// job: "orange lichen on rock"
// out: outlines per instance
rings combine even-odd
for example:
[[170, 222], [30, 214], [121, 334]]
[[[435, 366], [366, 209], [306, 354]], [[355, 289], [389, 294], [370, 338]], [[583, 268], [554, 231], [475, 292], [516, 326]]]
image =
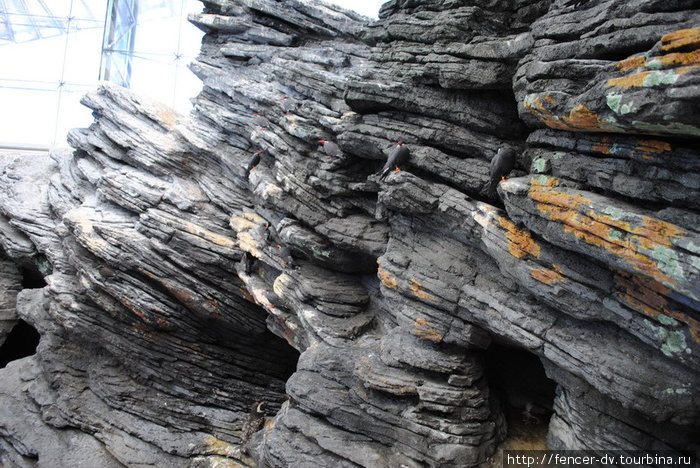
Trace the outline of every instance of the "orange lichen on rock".
[[580, 207], [583, 204], [588, 204], [592, 201], [579, 194], [572, 194], [545, 187], [536, 178], [532, 180], [529, 196], [536, 201], [538, 210], [550, 219], [563, 223], [563, 231], [591, 245], [605, 249], [623, 259], [634, 269], [666, 285], [677, 286], [677, 281], [661, 269], [658, 263], [639, 251], [643, 249], [651, 252], [662, 246], [667, 248], [672, 245], [672, 239], [682, 237], [686, 232], [672, 224], [644, 216], [639, 217], [640, 225], [634, 226], [613, 216], [595, 211], [591, 209], [584, 212]]
[[433, 300], [436, 298], [422, 289], [421, 283], [413, 279], [409, 280], [409, 288], [413, 293], [417, 297], [422, 299]]
[[693, 28], [678, 30], [664, 35], [661, 39], [663, 52], [677, 49], [688, 46], [700, 46], [700, 27]]
[[553, 269], [549, 269], [545, 268], [531, 270], [531, 276], [532, 278], [545, 284], [552, 285], [564, 281], [565, 279], [562, 273], [564, 273], [559, 266], [555, 264], [552, 264]]
[[381, 263], [378, 267], [377, 275], [380, 279], [382, 284], [386, 287], [395, 290], [398, 288], [398, 280], [391, 273], [386, 270], [382, 268]]
[[610, 145], [610, 139], [607, 137], [602, 137], [596, 144], [592, 146], [592, 150], [606, 155], [610, 154], [612, 149]]
[[654, 249], [659, 245], [672, 246], [672, 239], [685, 237], [687, 231], [673, 224], [653, 218], [644, 216], [642, 219], [642, 226], [633, 229], [631, 232], [643, 237], [639, 239], [640, 245], [648, 249]]
[[[603, 131], [614, 131], [607, 122], [602, 121], [596, 113], [582, 104], [577, 105], [575, 108], [569, 111], [568, 115], [555, 115], [550, 111], [542, 100], [540, 96], [536, 96], [525, 100], [524, 104], [526, 109], [538, 118], [550, 128], [573, 131], [578, 130]], [[543, 99], [551, 105], [555, 105], [556, 101], [550, 94], [546, 94]]]
[[672, 67], [680, 65], [684, 66], [700, 64], [700, 48], [689, 52], [670, 53], [654, 58], [652, 63], [661, 65], [663, 67]]
[[678, 66], [683, 66], [700, 64], [700, 49], [696, 49], [688, 52], [675, 52], [653, 57], [635, 56], [627, 58], [619, 62], [616, 66], [617, 69], [624, 72], [643, 67], [648, 68], [670, 68]]
[[419, 338], [435, 342], [439, 342], [443, 340], [443, 335], [434, 330], [430, 324], [425, 318], [419, 318], [414, 321], [414, 326], [416, 334]]
[[540, 176], [532, 179], [530, 183], [530, 188], [527, 195], [532, 199], [539, 202], [551, 204], [571, 209], [575, 209], [582, 204], [589, 204], [593, 203], [590, 199], [579, 194], [569, 194], [559, 191], [553, 189], [558, 186], [559, 182], [556, 178]]
[[643, 56], [635, 56], [627, 58], [619, 62], [616, 66], [619, 70], [623, 71], [627, 71], [644, 66], [646, 62], [646, 58], [642, 55]]
[[540, 247], [534, 240], [529, 232], [517, 228], [513, 222], [503, 217], [498, 217], [499, 224], [506, 230], [505, 236], [508, 241], [508, 247], [510, 254], [517, 258], [522, 258], [529, 254], [534, 257], [539, 257], [540, 253]]
[[658, 282], [639, 275], [634, 275], [618, 270], [614, 278], [619, 290], [616, 295], [632, 308], [657, 319], [662, 315], [669, 317], [688, 326], [688, 330], [691, 336], [696, 342], [700, 343], [700, 321], [678, 311], [670, 309], [666, 296], [670, 295], [671, 289]]
[[645, 81], [652, 72], [650, 71], [644, 71], [635, 73], [617, 78], [613, 78], [607, 81], [607, 85], [613, 87], [624, 89], [629, 89], [635, 87], [643, 87]]
[[[639, 140], [637, 147], [635, 149], [640, 152], [641, 157], [646, 160], [650, 160], [653, 159], [654, 155], [672, 151], [672, 147], [670, 143], [664, 141], [656, 140]], [[637, 153], [632, 153], [633, 158]]]
[[601, 129], [601, 122], [597, 114], [581, 104], [580, 103], [577, 107], [571, 110], [568, 117], [566, 116], [562, 117], [562, 120], [572, 127], [579, 129]]
[[617, 78], [613, 78], [607, 81], [607, 86], [614, 87], [626, 90], [633, 88], [673, 84], [679, 76], [685, 74], [699, 67], [696, 65], [688, 65], [671, 70], [661, 71], [655, 70], [639, 72]]

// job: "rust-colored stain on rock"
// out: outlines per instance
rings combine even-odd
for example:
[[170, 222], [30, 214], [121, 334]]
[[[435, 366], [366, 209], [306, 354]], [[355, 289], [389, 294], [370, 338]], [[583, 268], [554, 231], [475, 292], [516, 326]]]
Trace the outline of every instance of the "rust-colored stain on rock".
[[503, 217], [498, 217], [499, 224], [506, 230], [505, 236], [508, 241], [508, 248], [511, 255], [517, 258], [523, 258], [528, 254], [537, 258], [540, 254], [540, 247], [534, 240], [529, 232], [517, 228], [513, 222]]
[[443, 335], [434, 330], [428, 321], [424, 318], [417, 318], [414, 323], [414, 327], [416, 331], [416, 334], [419, 338], [435, 342], [439, 342], [443, 340]]

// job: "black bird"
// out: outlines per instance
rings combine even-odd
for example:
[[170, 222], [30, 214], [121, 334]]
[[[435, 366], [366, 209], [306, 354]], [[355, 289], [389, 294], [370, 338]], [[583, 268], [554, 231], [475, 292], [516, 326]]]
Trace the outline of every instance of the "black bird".
[[246, 252], [244, 252], [240, 262], [243, 268], [244, 273], [246, 274], [250, 274], [253, 268], [254, 258], [250, 253]]
[[250, 115], [253, 117], [253, 121], [258, 127], [259, 128], [266, 129], [269, 125], [270, 123], [268, 119], [256, 113]]
[[494, 197], [496, 194], [496, 189], [500, 181], [505, 179], [505, 178], [514, 168], [516, 160], [516, 154], [515, 149], [507, 145], [504, 145], [499, 148], [496, 155], [492, 159], [490, 165], [490, 178], [487, 192], [489, 196]]
[[265, 402], [255, 402], [252, 406], [250, 412], [246, 417], [243, 423], [240, 445], [243, 452], [247, 453], [246, 445], [249, 441], [253, 434], [263, 428], [265, 420]]
[[285, 114], [289, 114], [291, 111], [296, 110], [297, 106], [297, 102], [292, 99], [288, 99], [284, 98], [286, 99], [281, 99], [281, 106]]
[[257, 228], [258, 233], [261, 237], [266, 243], [270, 241], [271, 233], [271, 223], [267, 222], [266, 223], [261, 225]]
[[324, 140], [318, 140], [318, 144], [319, 143], [323, 144], [324, 151], [329, 157], [328, 161], [330, 162], [335, 158], [339, 158], [343, 156], [343, 152], [336, 143], [330, 141]]
[[400, 172], [400, 167], [407, 162], [410, 156], [410, 152], [407, 146], [406, 146], [401, 142], [397, 142], [397, 146], [394, 147], [392, 151], [389, 155], [387, 159], [386, 163], [382, 169], [378, 179], [382, 180], [390, 171], [394, 167], [396, 168], [396, 172]]
[[101, 275], [103, 279], [111, 278], [111, 277], [115, 276], [115, 275], [114, 271], [110, 268], [104, 265], [99, 265], [98, 270], [99, 274]]
[[279, 250], [279, 254], [282, 259], [281, 264], [286, 268], [294, 268], [294, 263], [293, 258], [290, 251], [288, 247], [278, 244], [277, 247]]
[[252, 156], [247, 166], [245, 174], [247, 178], [251, 170], [255, 169], [260, 162], [261, 160], [261, 155], [263, 152], [263, 150], [259, 150]]

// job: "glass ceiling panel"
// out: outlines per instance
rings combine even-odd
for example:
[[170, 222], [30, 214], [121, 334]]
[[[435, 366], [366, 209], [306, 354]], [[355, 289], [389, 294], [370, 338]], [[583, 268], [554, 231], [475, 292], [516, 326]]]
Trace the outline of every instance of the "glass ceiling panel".
[[201, 11], [202, 5], [198, 0], [0, 0], [0, 111], [0, 147], [19, 147], [46, 148], [53, 145], [65, 145], [65, 135], [70, 128], [89, 126], [92, 120], [90, 111], [79, 104], [80, 96], [97, 87], [99, 79], [106, 79], [130, 87], [139, 93], [156, 98], [184, 113], [192, 109], [189, 101], [201, 88], [201, 83], [186, 66], [198, 54], [202, 33], [186, 20], [187, 14]]

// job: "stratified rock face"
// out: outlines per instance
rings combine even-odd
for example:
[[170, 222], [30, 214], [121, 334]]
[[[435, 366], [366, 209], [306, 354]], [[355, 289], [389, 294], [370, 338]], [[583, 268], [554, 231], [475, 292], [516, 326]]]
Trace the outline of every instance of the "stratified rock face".
[[[69, 134], [74, 151], [33, 159], [5, 156], [0, 161], [0, 336], [20, 317], [42, 335], [37, 353], [0, 369], [0, 461], [11, 466], [144, 466], [186, 466], [471, 467], [486, 462], [508, 435], [513, 411], [549, 425], [549, 448], [698, 450], [700, 420], [700, 266], [698, 133], [700, 12], [692, 1], [542, 0], [389, 1], [375, 23], [330, 6], [296, 1], [215, 0], [190, 19], [207, 32], [193, 70], [204, 82], [189, 118], [108, 83], [83, 98], [96, 117], [93, 126]], [[487, 192], [490, 160], [504, 142], [517, 149], [517, 167], [495, 196]], [[408, 163], [381, 179], [377, 174], [398, 140], [411, 149]], [[46, 288], [22, 290], [19, 266], [45, 274]], [[266, 402], [263, 429], [251, 434], [251, 409]], [[544, 368], [517, 368], [523, 352], [540, 359]], [[557, 384], [554, 396], [534, 377], [540, 370]], [[337, 143], [341, 152], [325, 151], [319, 139]], [[258, 151], [261, 161], [246, 169]]]

